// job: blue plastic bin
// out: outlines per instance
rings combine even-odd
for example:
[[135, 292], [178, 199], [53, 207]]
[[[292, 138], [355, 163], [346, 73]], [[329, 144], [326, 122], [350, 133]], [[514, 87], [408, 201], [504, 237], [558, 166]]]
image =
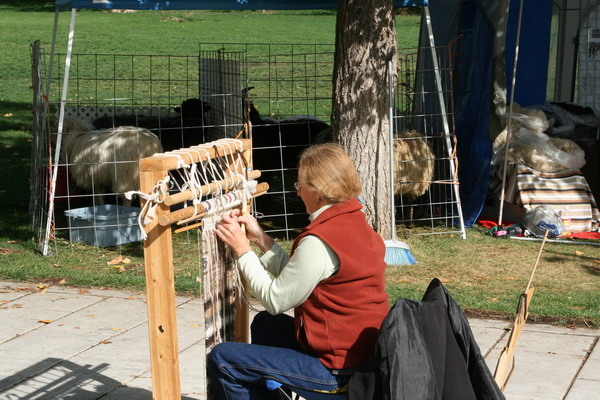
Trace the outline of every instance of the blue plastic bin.
[[69, 217], [70, 235], [70, 241], [75, 242], [81, 242], [101, 247], [115, 246], [141, 240], [141, 231], [138, 224], [138, 218], [141, 208], [113, 205], [109, 204], [92, 207], [79, 208], [65, 211], [65, 215]]

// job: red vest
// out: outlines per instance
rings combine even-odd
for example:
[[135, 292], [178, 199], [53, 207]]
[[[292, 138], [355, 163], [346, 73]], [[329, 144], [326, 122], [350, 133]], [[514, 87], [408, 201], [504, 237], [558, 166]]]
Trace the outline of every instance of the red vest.
[[319, 357], [325, 366], [332, 369], [354, 368], [360, 365], [367, 357], [378, 336], [380, 326], [388, 311], [388, 297], [385, 291], [385, 246], [381, 238], [366, 221], [361, 205], [355, 198], [335, 205], [324, 211], [301, 232], [292, 246], [292, 254], [300, 239], [307, 235], [317, 236], [327, 244], [336, 254], [340, 260], [339, 270], [332, 276], [321, 281], [304, 303], [295, 308], [295, 323], [297, 339], [304, 350]]

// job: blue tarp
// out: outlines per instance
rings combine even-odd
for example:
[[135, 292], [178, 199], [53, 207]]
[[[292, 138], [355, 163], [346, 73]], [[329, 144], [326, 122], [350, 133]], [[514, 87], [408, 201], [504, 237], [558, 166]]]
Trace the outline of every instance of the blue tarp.
[[[67, 10], [72, 8], [81, 9], [126, 9], [149, 10], [274, 10], [287, 9], [291, 10], [310, 9], [336, 9], [338, 4], [338, 0], [298, 0], [294, 1], [284, 0], [222, 0], [218, 1], [212, 0], [55, 0], [56, 7], [60, 10]], [[428, 0], [397, 0], [393, 2], [395, 7], [423, 6], [427, 4]]]
[[[520, 48], [517, 63], [517, 76], [515, 96], [515, 102], [525, 107], [544, 104], [546, 100], [550, 38], [552, 15], [552, 1], [536, 1], [534, 2], [524, 2], [520, 40]], [[506, 74], [508, 93], [506, 98], [510, 99], [515, 51], [519, 6], [518, 0], [513, 0], [510, 7], [506, 43]]]
[[[500, 86], [510, 88], [515, 48], [520, 0], [510, 0], [508, 20], [503, 16], [505, 3], [495, 0], [431, 0], [429, 4], [436, 44], [443, 47], [460, 35], [458, 42], [458, 55], [454, 67], [455, 130], [457, 137], [457, 154], [459, 165], [460, 199], [465, 226], [473, 226], [480, 214], [487, 196], [490, 167], [493, 154], [490, 127], [490, 115], [496, 112], [492, 99], [499, 94], [494, 92], [494, 79], [501, 79]], [[535, 0], [524, 3], [515, 95], [514, 101], [524, 106], [544, 103], [546, 98], [546, 88], [549, 50], [552, 3], [546, 0]], [[500, 54], [505, 62], [504, 72], [506, 76], [494, 76], [494, 57]], [[494, 38], [506, 28], [506, 38], [502, 48]], [[508, 103], [510, 99], [510, 91], [502, 94]], [[455, 18], [443, 18], [449, 15]]]

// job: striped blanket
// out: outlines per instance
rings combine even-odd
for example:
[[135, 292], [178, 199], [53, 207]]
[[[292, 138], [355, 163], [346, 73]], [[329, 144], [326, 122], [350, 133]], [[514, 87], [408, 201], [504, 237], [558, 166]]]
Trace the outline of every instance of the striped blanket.
[[[508, 165], [505, 193], [505, 200], [529, 210], [542, 205], [549, 206], [558, 213], [568, 206], [572, 219], [570, 231], [575, 232], [585, 232], [596, 231], [599, 225], [600, 215], [595, 199], [585, 178], [579, 170], [574, 170], [555, 173], [545, 173], [537, 171], [522, 164], [513, 164]], [[490, 187], [499, 196], [502, 188], [502, 179], [501, 168], [493, 165]]]

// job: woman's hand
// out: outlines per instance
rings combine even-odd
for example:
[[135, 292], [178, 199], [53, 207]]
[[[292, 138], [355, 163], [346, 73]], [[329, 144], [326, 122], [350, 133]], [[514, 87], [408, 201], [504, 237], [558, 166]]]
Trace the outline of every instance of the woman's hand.
[[216, 227], [216, 233], [219, 238], [230, 247], [232, 248], [237, 257], [239, 257], [244, 253], [252, 250], [248, 240], [241, 228], [236, 211], [240, 210], [235, 210], [234, 212], [228, 213], [224, 213], [221, 220]]
[[[236, 222], [245, 226], [247, 239], [255, 244], [264, 252], [270, 250], [274, 243], [273, 239], [265, 233], [258, 223], [256, 219], [250, 215], [242, 215], [241, 210], [236, 209], [227, 214], [228, 218], [236, 221]], [[225, 239], [221, 239], [226, 243], [229, 244]], [[247, 249], [243, 251], [244, 253]]]

